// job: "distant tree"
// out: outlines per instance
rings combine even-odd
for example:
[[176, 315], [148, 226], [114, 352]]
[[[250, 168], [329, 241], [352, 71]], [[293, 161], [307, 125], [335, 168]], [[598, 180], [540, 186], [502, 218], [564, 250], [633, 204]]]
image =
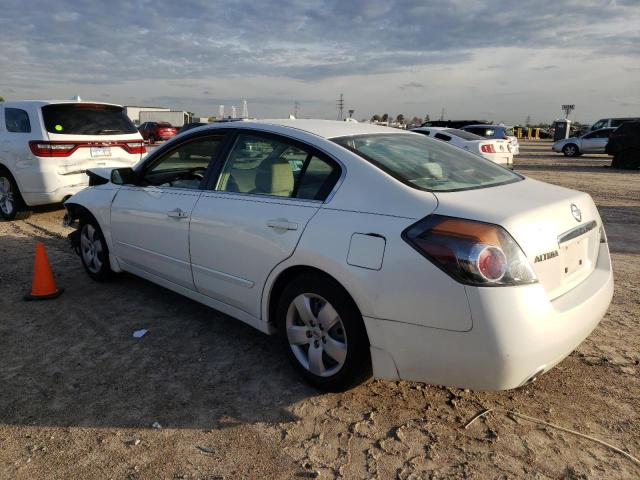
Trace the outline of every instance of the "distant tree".
[[430, 117], [429, 114], [426, 114], [424, 120], [425, 123], [430, 121]]
[[414, 125], [420, 125], [423, 123], [422, 119], [416, 116], [414, 116], [411, 120], [411, 124]]
[[381, 119], [379, 115], [378, 114], [374, 114], [371, 118], [371, 122], [379, 122]]
[[385, 113], [384, 113], [381, 118], [381, 121], [384, 122], [388, 122], [389, 118], [389, 114]]
[[404, 124], [404, 115], [402, 114], [398, 114], [396, 118], [397, 123], [402, 124]]
[[526, 117], [525, 124], [527, 127], [530, 126], [531, 122], [531, 118], [529, 115]]
[[4, 102], [4, 97], [0, 96], [0, 102]]

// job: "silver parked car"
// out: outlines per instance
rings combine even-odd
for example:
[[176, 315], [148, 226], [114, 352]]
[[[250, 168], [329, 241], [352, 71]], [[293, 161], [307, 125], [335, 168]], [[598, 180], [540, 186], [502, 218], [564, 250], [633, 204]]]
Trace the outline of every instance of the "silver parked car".
[[605, 148], [611, 134], [616, 128], [604, 128], [599, 130], [590, 132], [578, 137], [573, 137], [555, 142], [552, 147], [553, 151], [563, 154], [568, 157], [574, 157], [582, 155], [584, 153], [605, 153]]

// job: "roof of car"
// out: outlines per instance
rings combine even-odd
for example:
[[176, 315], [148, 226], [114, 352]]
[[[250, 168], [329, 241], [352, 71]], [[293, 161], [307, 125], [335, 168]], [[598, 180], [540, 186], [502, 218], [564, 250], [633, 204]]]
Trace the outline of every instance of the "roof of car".
[[511, 127], [506, 125], [486, 124], [473, 124], [471, 125], [467, 125], [460, 128], [463, 129], [469, 127], [475, 127], [494, 128], [513, 128]]
[[233, 124], [227, 124], [229, 128], [241, 127], [242, 128], [249, 128], [266, 124], [270, 125], [293, 128], [313, 134], [327, 139], [346, 136], [387, 133], [398, 134], [406, 131], [372, 124], [327, 120], [305, 119], [265, 119], [260, 120], [240, 122]]
[[8, 107], [17, 106], [28, 104], [39, 106], [43, 106], [53, 104], [82, 104], [103, 105], [107, 105], [111, 106], [122, 107], [122, 105], [110, 103], [93, 101], [85, 101], [63, 100], [8, 100], [4, 102], [3, 101], [3, 105]]

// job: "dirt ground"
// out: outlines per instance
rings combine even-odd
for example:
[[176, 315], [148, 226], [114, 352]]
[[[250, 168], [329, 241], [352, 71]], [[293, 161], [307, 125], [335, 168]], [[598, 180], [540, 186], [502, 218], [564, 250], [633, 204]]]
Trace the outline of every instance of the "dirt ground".
[[[607, 226], [617, 285], [613, 303], [599, 327], [574, 353], [535, 383], [520, 390], [492, 393], [474, 392], [407, 382], [372, 381], [344, 394], [323, 394], [301, 383], [272, 339], [226, 316], [129, 274], [107, 285], [91, 282], [68, 245], [59, 207], [41, 210], [25, 221], [0, 224], [0, 479], [46, 479], [389, 478], [411, 479], [428, 478], [639, 479], [640, 467], [620, 454], [593, 441], [505, 413], [513, 411], [594, 436], [640, 457], [640, 173], [608, 169], [609, 157], [593, 155], [571, 160], [550, 152], [550, 143], [524, 145], [515, 168], [526, 175], [591, 193]], [[29, 290], [35, 241], [45, 242], [59, 285], [67, 288], [64, 295], [51, 302], [24, 303], [21, 296]], [[486, 408], [499, 409], [464, 428], [465, 422]], [[150, 329], [144, 338], [132, 338], [133, 330]]]

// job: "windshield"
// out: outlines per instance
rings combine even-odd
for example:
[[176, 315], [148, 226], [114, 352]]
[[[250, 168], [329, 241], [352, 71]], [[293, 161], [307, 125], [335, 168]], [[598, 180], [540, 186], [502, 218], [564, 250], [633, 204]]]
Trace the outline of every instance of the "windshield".
[[378, 134], [336, 138], [332, 140], [352, 151], [394, 177], [415, 188], [430, 191], [446, 191], [463, 190], [487, 187], [520, 181], [523, 177], [492, 162], [458, 148], [422, 135], [400, 133], [398, 134]]
[[51, 133], [60, 134], [85, 135], [112, 135], [138, 133], [135, 126], [126, 115], [122, 107], [99, 104], [87, 104], [78, 103], [74, 104], [52, 104], [41, 107], [46, 130]]

